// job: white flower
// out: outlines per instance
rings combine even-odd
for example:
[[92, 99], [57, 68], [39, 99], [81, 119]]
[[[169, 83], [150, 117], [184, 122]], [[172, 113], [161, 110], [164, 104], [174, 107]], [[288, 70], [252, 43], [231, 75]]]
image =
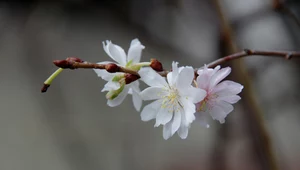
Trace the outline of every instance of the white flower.
[[217, 120], [221, 123], [225, 123], [225, 117], [234, 109], [232, 105], [237, 102], [241, 99], [237, 94], [241, 92], [243, 88], [241, 84], [231, 81], [225, 80], [227, 81], [220, 82], [230, 74], [232, 68], [228, 67], [221, 69], [219, 65], [213, 69], [207, 68], [205, 65], [204, 69], [198, 70], [197, 84], [198, 88], [204, 89], [207, 93], [205, 99], [197, 104], [197, 111], [196, 116], [203, 125], [209, 127], [207, 120], [207, 116], [210, 115], [213, 119]]
[[163, 130], [163, 135], [164, 139], [167, 139], [173, 135], [177, 131], [178, 135], [183, 139], [187, 137], [190, 124], [194, 121], [195, 117], [194, 114], [196, 110], [195, 104], [203, 100], [207, 93], [204, 90], [192, 87], [191, 84], [194, 78], [194, 72], [193, 68], [189, 67], [182, 67], [178, 68], [177, 63], [173, 62], [172, 67], [172, 72], [168, 73], [167, 77], [168, 83], [166, 79], [150, 68], [142, 68], [139, 72], [141, 78], [146, 84], [150, 86], [144, 90], [140, 93], [143, 100], [155, 100], [155, 101], [144, 107], [141, 113], [141, 119], [144, 121], [148, 121], [152, 119], [156, 119], [155, 127], [160, 125], [164, 125]]
[[[120, 66], [125, 67], [129, 67], [135, 64], [140, 62], [141, 55], [142, 51], [145, 47], [142, 45], [138, 39], [135, 39], [131, 41], [130, 47], [128, 51], [128, 55], [126, 57], [126, 54], [124, 50], [119, 46], [114, 44], [110, 41], [103, 42], [103, 47], [105, 51], [115, 62], [108, 61], [97, 63], [100, 64], [115, 63]], [[118, 94], [118, 96], [113, 99], [112, 100], [108, 99], [107, 104], [112, 107], [114, 107], [120, 105], [128, 94], [132, 94], [133, 102], [135, 108], [138, 112], [140, 110], [142, 103], [142, 101], [139, 95], [140, 90], [138, 81], [136, 81], [129, 84], [125, 85], [124, 89]], [[120, 88], [120, 83], [117, 81], [112, 81], [115, 79], [119, 76], [119, 77], [123, 77], [124, 73], [110, 73], [105, 70], [95, 69], [94, 70], [98, 76], [107, 81], [108, 81], [105, 85], [101, 92], [106, 91], [116, 90]]]

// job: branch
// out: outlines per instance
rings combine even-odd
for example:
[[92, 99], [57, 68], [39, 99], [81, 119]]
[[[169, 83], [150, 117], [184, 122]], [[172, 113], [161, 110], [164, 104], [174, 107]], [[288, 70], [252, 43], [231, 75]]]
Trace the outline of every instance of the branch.
[[[138, 72], [132, 69], [119, 66], [113, 63], [101, 64], [85, 62], [78, 58], [70, 57], [64, 60], [56, 60], [52, 62], [60, 69], [55, 72], [45, 81], [41, 90], [42, 93], [46, 92], [53, 80], [65, 69], [72, 69], [70, 70], [78, 69], [104, 69], [108, 72], [112, 73], [121, 72], [125, 73], [126, 81], [126, 85], [140, 78]], [[207, 64], [207, 67], [212, 68], [218, 65], [222, 64], [226, 62], [248, 56], [252, 56], [259, 55], [263, 56], [282, 57], [286, 59], [290, 59], [293, 57], [300, 57], [300, 52], [288, 51], [262, 51], [245, 49], [243, 51], [229, 55], [219, 59]], [[163, 70], [162, 64], [156, 59], [151, 59], [150, 67], [157, 71], [157, 73], [164, 77], [171, 71]], [[197, 70], [203, 68], [203, 67], [195, 69], [195, 76], [197, 76]]]
[[80, 69], [78, 68], [87, 69], [104, 69], [108, 72], [113, 73], [120, 72], [132, 74], [138, 76], [140, 75], [135, 71], [131, 69], [126, 68], [121, 66], [119, 66], [113, 63], [105, 64], [100, 64], [85, 62], [78, 62], [71, 60], [56, 60], [52, 62], [58, 67], [65, 69]]
[[[207, 67], [212, 68], [216, 66], [232, 60], [238, 59], [243, 57], [254, 56], [258, 56], [281, 57], [289, 60], [293, 57], [300, 57], [300, 52], [292, 51], [267, 51], [253, 50], [245, 49], [245, 50], [232, 54], [216, 60], [208, 64], [207, 63]], [[111, 73], [120, 72], [132, 74], [138, 76], [139, 76], [138, 72], [134, 70], [120, 66], [117, 65], [112, 63], [106, 64], [100, 64], [85, 62], [79, 63], [81, 62], [62, 60], [55, 60], [53, 63], [58, 67], [65, 69], [104, 69]], [[166, 70], [164, 70], [166, 71], [161, 71], [157, 73], [164, 77], [170, 72]], [[200, 68], [198, 68], [194, 70], [196, 71]]]
[[216, 66], [224, 63], [228, 61], [238, 59], [243, 57], [252, 56], [258, 56], [280, 57], [284, 58], [288, 60], [292, 58], [293, 57], [300, 57], [300, 52], [292, 51], [266, 51], [254, 50], [244, 49], [243, 51], [232, 54], [216, 60], [208, 64], [207, 63], [207, 67], [212, 68]]

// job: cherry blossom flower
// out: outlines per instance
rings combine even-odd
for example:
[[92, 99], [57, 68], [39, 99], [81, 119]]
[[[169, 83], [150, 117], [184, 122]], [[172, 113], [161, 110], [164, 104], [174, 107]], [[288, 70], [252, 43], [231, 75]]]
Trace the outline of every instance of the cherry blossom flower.
[[[95, 69], [94, 70], [98, 76], [107, 81], [109, 81], [105, 85], [101, 92], [106, 91], [112, 92], [107, 95], [108, 100], [107, 104], [112, 107], [120, 105], [124, 100], [128, 93], [132, 95], [132, 97], [134, 106], [137, 111], [141, 110], [140, 109], [142, 104], [142, 100], [139, 95], [140, 90], [138, 81], [133, 82], [129, 84], [124, 84], [124, 73], [110, 73], [105, 70]], [[110, 41], [103, 42], [103, 47], [108, 56], [116, 62], [106, 61], [97, 63], [102, 64], [114, 63], [120, 66], [132, 69], [136, 69], [138, 64], [140, 61], [142, 50], [146, 47], [144, 47], [137, 38], [131, 41], [130, 47], [128, 51], [128, 56], [125, 52], [120, 46], [114, 44]]]
[[221, 81], [230, 74], [232, 68], [228, 67], [220, 69], [220, 66], [215, 67], [214, 69], [208, 68], [205, 65], [204, 69], [198, 70], [197, 84], [198, 88], [204, 89], [207, 93], [207, 94], [204, 100], [196, 104], [197, 110], [196, 116], [200, 123], [208, 128], [209, 124], [207, 122], [207, 118], [209, 114], [214, 120], [218, 120], [220, 123], [224, 123], [227, 115], [234, 110], [232, 104], [238, 102], [241, 98], [237, 94], [241, 92], [243, 88], [241, 84], [231, 81], [226, 80], [222, 82]]
[[156, 119], [155, 127], [158, 127], [159, 125], [163, 125], [163, 135], [164, 139], [169, 139], [176, 131], [180, 137], [180, 138], [184, 139], [188, 136], [188, 132], [190, 125], [195, 119], [195, 114], [196, 108], [195, 104], [203, 100], [206, 95], [205, 90], [193, 87], [191, 84], [194, 79], [194, 71], [192, 67], [182, 67], [178, 68], [177, 65], [178, 63], [173, 62], [172, 67], [172, 72], [168, 73], [167, 80], [152, 69], [150, 68], [141, 68], [139, 72], [142, 81], [151, 87], [149, 87], [144, 90], [140, 93], [143, 100], [156, 100], [144, 107], [141, 113], [141, 119], [144, 121], [148, 121], [152, 119]]

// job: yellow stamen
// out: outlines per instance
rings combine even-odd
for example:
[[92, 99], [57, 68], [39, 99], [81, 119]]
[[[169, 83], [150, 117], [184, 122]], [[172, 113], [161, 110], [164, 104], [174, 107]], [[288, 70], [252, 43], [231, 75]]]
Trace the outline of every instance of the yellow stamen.
[[[162, 103], [161, 107], [163, 108], [167, 108], [169, 113], [170, 112], [179, 111], [181, 107], [182, 109], [183, 107], [184, 106], [180, 103], [179, 98], [179, 93], [177, 89], [173, 87], [167, 87], [163, 88], [162, 92], [158, 94], [158, 95], [162, 97], [163, 100]], [[167, 95], [162, 95], [165, 94]]]

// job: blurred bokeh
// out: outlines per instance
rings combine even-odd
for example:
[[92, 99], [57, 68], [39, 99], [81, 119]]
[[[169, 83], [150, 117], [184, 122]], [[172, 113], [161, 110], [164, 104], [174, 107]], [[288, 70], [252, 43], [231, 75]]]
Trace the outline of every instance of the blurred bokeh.
[[[104, 83], [92, 70], [67, 70], [56, 79], [47, 93], [41, 94], [40, 89], [44, 81], [56, 68], [51, 62], [56, 59], [63, 59], [69, 56], [77, 56], [89, 62], [107, 61], [110, 59], [103, 50], [102, 41], [110, 40], [127, 50], [132, 39], [138, 38], [146, 47], [143, 53], [143, 60], [147, 61], [151, 58], [158, 58], [166, 68], [171, 68], [171, 61], [177, 61], [182, 65], [201, 66], [225, 55], [224, 47], [227, 42], [222, 39], [222, 27], [213, 0], [98, 0], [22, 1], [0, 1], [0, 49], [1, 63], [0, 72], [1, 76], [0, 85], [0, 170], [160, 170], [222, 170], [248, 170], [265, 169], [267, 160], [264, 145], [255, 126], [258, 123], [247, 117], [252, 112], [247, 112], [252, 106], [247, 104], [247, 96], [234, 106], [235, 110], [227, 117], [225, 125], [211, 120], [211, 127], [207, 129], [194, 122], [187, 139], [183, 140], [176, 135], [165, 141], [162, 136], [162, 128], [153, 128], [154, 122], [141, 122], [139, 113], [134, 110], [130, 97], [119, 107], [111, 108], [106, 105], [105, 93], [100, 93]], [[300, 165], [300, 102], [299, 59], [289, 61], [279, 58], [257, 57], [244, 58], [245, 68], [251, 79], [254, 98], [262, 112], [263, 123], [270, 138], [270, 145], [279, 169], [288, 170], [298, 170]], [[273, 0], [220, 0], [222, 8], [232, 28], [237, 46], [241, 49], [245, 48], [267, 50], [300, 50], [300, 29], [289, 16], [272, 8]], [[300, 12], [300, 4], [295, 0], [284, 3], [296, 14]], [[235, 76], [240, 70], [234, 70], [230, 79], [236, 80]]]

